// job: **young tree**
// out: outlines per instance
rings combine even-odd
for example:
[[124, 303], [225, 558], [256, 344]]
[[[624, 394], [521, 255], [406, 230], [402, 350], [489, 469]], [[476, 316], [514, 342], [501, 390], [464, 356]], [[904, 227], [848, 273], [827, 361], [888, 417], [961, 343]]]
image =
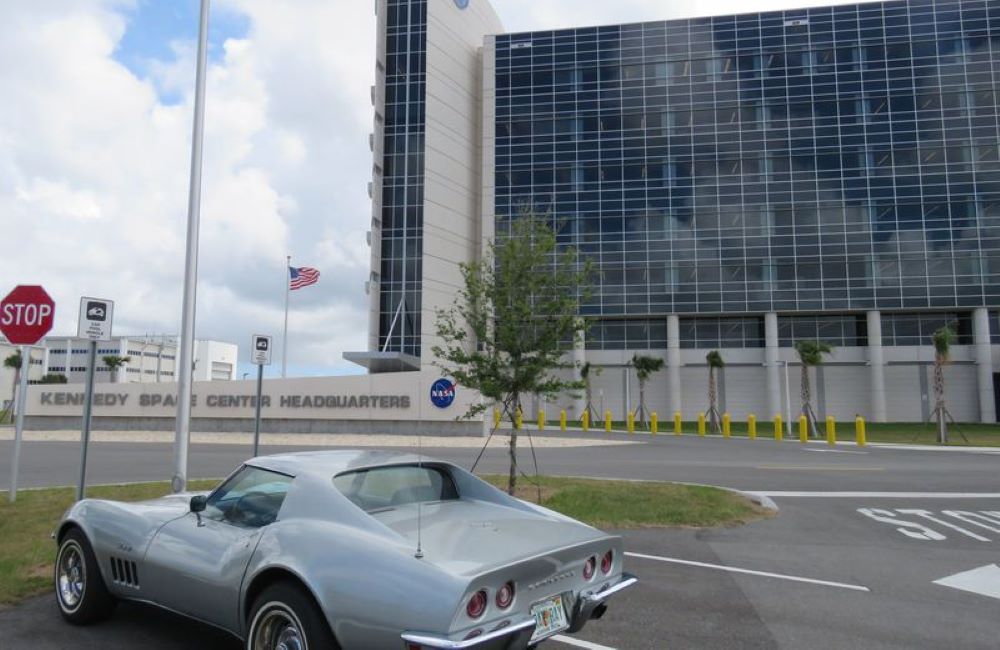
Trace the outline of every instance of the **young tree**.
[[584, 386], [586, 404], [584, 410], [588, 415], [590, 422], [595, 422], [599, 419], [593, 406], [592, 397], [592, 389], [591, 378], [598, 375], [602, 372], [601, 368], [588, 362], [584, 362], [579, 369], [581, 380]]
[[939, 443], [943, 445], [948, 442], [948, 433], [946, 416], [950, 417], [945, 402], [945, 387], [943, 369], [950, 359], [950, 347], [955, 337], [954, 333], [947, 325], [935, 331], [931, 336], [935, 351], [934, 374], [933, 378], [935, 397], [935, 408], [933, 414], [936, 418], [938, 425]]
[[633, 356], [631, 364], [635, 370], [639, 385], [640, 400], [637, 414], [637, 418], [640, 422], [647, 423], [649, 415], [645, 402], [645, 390], [646, 382], [652, 374], [662, 369], [664, 362], [662, 358], [649, 356], [641, 356], [637, 354]]
[[523, 395], [535, 393], [553, 400], [563, 391], [581, 389], [584, 382], [564, 379], [557, 371], [572, 368], [562, 357], [582, 334], [583, 322], [577, 317], [580, 304], [587, 294], [591, 265], [579, 261], [575, 249], [558, 250], [555, 232], [535, 215], [527, 213], [512, 221], [510, 233], [492, 244], [481, 262], [460, 265], [463, 283], [452, 308], [437, 311], [436, 332], [442, 343], [432, 347], [439, 367], [459, 384], [479, 392], [487, 400], [470, 408], [464, 417], [473, 417], [488, 408], [488, 401], [501, 405], [505, 419], [512, 423], [509, 444], [510, 465], [508, 491], [513, 495], [517, 479], [517, 428], [513, 425]]
[[706, 360], [709, 371], [709, 378], [708, 391], [709, 407], [708, 414], [712, 430], [716, 433], [721, 433], [721, 428], [720, 423], [721, 417], [717, 408], [716, 369], [724, 367], [725, 363], [719, 351], [713, 350], [706, 354]]
[[103, 363], [111, 370], [111, 381], [117, 383], [119, 370], [123, 366], [131, 361], [130, 357], [126, 356], [110, 355], [102, 356]]
[[801, 385], [802, 415], [806, 416], [813, 438], [819, 437], [816, 421], [816, 416], [811, 404], [811, 393], [809, 379], [809, 367], [823, 364], [823, 355], [832, 353], [833, 347], [828, 343], [816, 340], [801, 340], [795, 342], [794, 346], [801, 362]]
[[13, 415], [15, 407], [16, 394], [18, 387], [20, 376], [20, 369], [22, 361], [20, 349], [5, 358], [3, 364], [5, 368], [13, 369], [14, 373], [10, 404], [3, 412], [3, 416], [0, 420], [7, 420]]

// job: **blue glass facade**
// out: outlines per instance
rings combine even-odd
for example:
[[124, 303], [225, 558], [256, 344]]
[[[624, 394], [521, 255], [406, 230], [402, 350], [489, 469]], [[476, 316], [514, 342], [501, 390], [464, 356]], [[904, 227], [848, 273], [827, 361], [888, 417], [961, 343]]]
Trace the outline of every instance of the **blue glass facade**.
[[914, 0], [497, 36], [496, 41], [496, 232], [526, 207], [551, 215], [564, 243], [576, 246], [600, 271], [596, 291], [582, 312], [596, 319], [591, 348], [660, 347], [666, 336], [662, 316], [682, 314], [682, 341], [731, 342], [738, 347], [762, 347], [762, 312], [802, 314], [783, 321], [782, 341], [804, 337], [792, 328], [845, 345], [866, 345], [863, 310], [883, 309], [887, 331], [921, 329], [919, 314], [942, 310], [933, 321], [966, 319], [970, 308], [1000, 305], [1000, 154], [996, 90], [1000, 72], [1000, 2]]
[[386, 22], [384, 141], [382, 167], [381, 253], [378, 350], [416, 355], [420, 353], [425, 125], [427, 0], [388, 0]]

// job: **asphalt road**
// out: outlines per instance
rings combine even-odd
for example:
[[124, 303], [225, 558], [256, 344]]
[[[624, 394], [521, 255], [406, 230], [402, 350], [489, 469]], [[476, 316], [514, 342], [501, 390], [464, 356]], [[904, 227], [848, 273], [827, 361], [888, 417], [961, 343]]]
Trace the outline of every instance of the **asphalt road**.
[[[782, 510], [776, 517], [739, 527], [707, 530], [624, 530], [628, 569], [640, 575], [640, 585], [617, 598], [604, 619], [588, 626], [579, 636], [593, 649], [610, 648], [997, 648], [1000, 635], [1000, 581], [991, 573], [955, 578], [956, 584], [996, 595], [973, 593], [934, 581], [1000, 563], [1000, 454], [843, 447], [829, 452], [823, 445], [786, 442], [635, 436], [640, 445], [538, 450], [539, 466], [544, 473], [700, 482], [768, 493]], [[62, 623], [49, 596], [0, 612], [0, 649], [55, 648], [238, 648], [240, 644], [213, 630], [143, 606], [123, 605], [112, 622], [78, 631]], [[93, 483], [167, 477], [172, 456], [168, 445], [94, 444], [89, 475]], [[22, 463], [22, 484], [72, 484], [80, 450], [70, 443], [26, 443]], [[204, 445], [192, 447], [191, 475], [208, 477], [224, 475], [245, 456], [241, 448]], [[424, 450], [468, 466], [477, 450]], [[10, 443], [0, 443], [0, 486], [8, 481]], [[485, 470], [502, 471], [505, 460], [501, 452], [490, 452], [485, 460]], [[572, 646], [552, 641], [552, 650]]]

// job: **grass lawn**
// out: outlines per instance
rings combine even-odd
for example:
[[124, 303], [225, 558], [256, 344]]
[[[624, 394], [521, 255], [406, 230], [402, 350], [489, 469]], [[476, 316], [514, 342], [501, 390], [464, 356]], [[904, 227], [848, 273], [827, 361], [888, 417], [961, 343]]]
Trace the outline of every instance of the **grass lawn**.
[[[937, 445], [937, 425], [933, 423], [876, 423], [866, 422], [866, 436], [868, 442], [874, 442]], [[967, 446], [1000, 447], [1000, 424], [957, 423], [949, 426], [949, 446]], [[837, 440], [850, 441], [855, 440], [855, 422], [836, 422]], [[773, 424], [771, 420], [757, 420], [757, 437], [773, 439]], [[747, 422], [732, 420], [731, 425], [731, 436], [736, 437], [747, 437]], [[661, 419], [658, 425], [658, 435], [673, 435], [673, 419], [665, 422]], [[683, 421], [681, 430], [685, 434], [695, 434], [697, 430], [697, 421]], [[622, 421], [612, 421], [613, 433], [627, 433], [626, 423]], [[547, 422], [546, 431], [559, 431], [558, 420]], [[635, 432], [647, 433], [648, 429], [645, 424], [636, 422]], [[604, 424], [602, 420], [597, 427], [591, 426], [589, 431], [599, 433], [604, 432]], [[792, 437], [798, 440], [798, 422], [796, 418], [792, 426]], [[818, 427], [821, 436], [825, 436], [825, 422], [819, 422]], [[568, 427], [579, 428], [580, 422], [568, 422]], [[706, 422], [707, 435], [719, 435], [711, 433], [710, 423]], [[533, 421], [530, 432], [534, 433], [538, 430]], [[788, 440], [787, 427], [785, 422], [785, 439]], [[967, 444], [961, 433], [969, 440]]]
[[[596, 526], [607, 528], [659, 526], [691, 526], [700, 527], [738, 524], [768, 516], [768, 511], [761, 509], [744, 498], [724, 490], [664, 483], [638, 483], [541, 477], [543, 505]], [[0, 492], [0, 606], [12, 604], [28, 596], [44, 592], [51, 588], [55, 546], [50, 536], [63, 513], [73, 502], [76, 490], [69, 487], [18, 492], [17, 503], [9, 504], [6, 492]], [[170, 492], [169, 483], [162, 482], [117, 486], [103, 486], [88, 488], [87, 497], [132, 501], [154, 498]], [[536, 488], [521, 477], [518, 497], [535, 501], [537, 496]], [[190, 482], [191, 491], [213, 488], [219, 481], [206, 480]], [[486, 478], [497, 485], [505, 486], [507, 478], [494, 476]]]
[[[75, 498], [75, 488], [56, 488], [41, 490], [18, 491], [16, 504], [9, 503], [6, 491], [0, 492], [0, 606], [13, 603], [27, 596], [50, 589], [56, 548], [50, 537], [59, 519]], [[109, 498], [126, 501], [135, 501], [163, 496], [171, 491], [168, 482], [118, 486], [104, 486], [88, 488], [87, 496], [93, 498]], [[190, 481], [190, 490], [204, 490], [215, 486], [219, 481]]]
[[[769, 516], [770, 511], [759, 507], [740, 495], [716, 488], [659, 482], [610, 481], [542, 476], [525, 480], [523, 476], [518, 479], [517, 497], [533, 502], [538, 502], [538, 489], [532, 482], [537, 481], [541, 488], [541, 505], [600, 528], [683, 527], [710, 527], [740, 524]], [[489, 475], [484, 478], [501, 489], [506, 490], [507, 476]]]

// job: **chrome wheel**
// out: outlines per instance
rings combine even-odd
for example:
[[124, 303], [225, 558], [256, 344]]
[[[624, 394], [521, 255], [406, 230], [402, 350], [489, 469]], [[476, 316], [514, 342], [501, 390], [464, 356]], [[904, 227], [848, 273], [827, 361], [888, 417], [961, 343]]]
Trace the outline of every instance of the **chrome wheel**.
[[61, 607], [68, 612], [75, 611], [79, 606], [83, 598], [86, 587], [86, 570], [82, 550], [75, 540], [68, 540], [64, 544], [60, 552], [57, 564], [57, 590]]
[[280, 603], [273, 603], [265, 607], [258, 613], [251, 646], [253, 650], [307, 650], [308, 646], [297, 617]]

